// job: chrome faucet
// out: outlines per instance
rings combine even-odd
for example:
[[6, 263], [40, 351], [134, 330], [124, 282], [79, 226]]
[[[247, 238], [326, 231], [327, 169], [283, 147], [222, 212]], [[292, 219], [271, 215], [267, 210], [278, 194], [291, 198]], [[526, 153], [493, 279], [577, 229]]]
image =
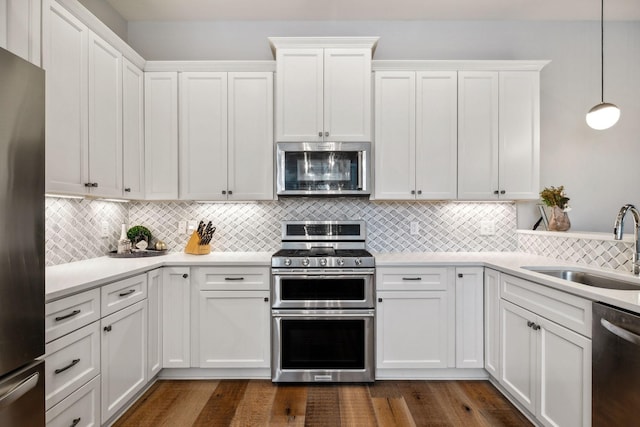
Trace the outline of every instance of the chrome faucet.
[[623, 231], [624, 222], [624, 218], [627, 212], [631, 211], [634, 221], [634, 237], [635, 245], [632, 260], [632, 271], [634, 275], [640, 275], [640, 260], [639, 262], [640, 250], [639, 234], [640, 226], [640, 213], [632, 204], [627, 204], [622, 206], [617, 216], [614, 228], [614, 236], [616, 240], [621, 240]]

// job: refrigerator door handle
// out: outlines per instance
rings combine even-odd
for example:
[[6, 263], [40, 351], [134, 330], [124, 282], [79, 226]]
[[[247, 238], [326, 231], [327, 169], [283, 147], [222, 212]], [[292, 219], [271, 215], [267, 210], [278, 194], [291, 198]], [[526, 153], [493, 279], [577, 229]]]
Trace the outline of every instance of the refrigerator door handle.
[[0, 397], [0, 410], [7, 407], [27, 393], [31, 390], [38, 384], [39, 378], [39, 374], [40, 373], [36, 372], [13, 387], [6, 393]]

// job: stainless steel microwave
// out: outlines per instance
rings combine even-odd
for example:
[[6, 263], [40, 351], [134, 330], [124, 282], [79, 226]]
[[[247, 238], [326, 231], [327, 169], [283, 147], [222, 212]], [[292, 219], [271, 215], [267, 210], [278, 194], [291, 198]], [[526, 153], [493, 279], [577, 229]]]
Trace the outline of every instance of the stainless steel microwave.
[[370, 183], [370, 164], [371, 142], [279, 142], [277, 146], [276, 160], [277, 164], [277, 194], [283, 196], [331, 196], [350, 195], [365, 196], [371, 194]]

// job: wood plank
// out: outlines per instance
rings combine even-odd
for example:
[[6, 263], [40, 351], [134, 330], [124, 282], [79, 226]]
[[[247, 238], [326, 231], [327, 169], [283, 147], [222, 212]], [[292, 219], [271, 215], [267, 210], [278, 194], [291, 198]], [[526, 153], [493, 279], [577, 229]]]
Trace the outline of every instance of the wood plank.
[[374, 426], [377, 424], [374, 410], [367, 385], [345, 385], [338, 388], [339, 394], [339, 400], [340, 416], [342, 424], [346, 426]]
[[381, 381], [377, 381], [374, 383], [369, 384], [369, 393], [372, 398], [382, 397], [383, 398], [401, 398], [402, 394], [398, 388], [398, 381], [386, 380]]
[[416, 425], [421, 426], [445, 426], [452, 425], [447, 413], [450, 408], [441, 407], [437, 399], [433, 394], [433, 390], [426, 381], [402, 381], [398, 383], [398, 387], [410, 411]]
[[276, 385], [272, 386], [277, 389], [271, 410], [270, 426], [297, 426], [301, 427], [305, 425], [305, 418], [308, 395], [308, 388], [304, 385]]
[[270, 380], [257, 380], [249, 382], [242, 399], [237, 406], [234, 417], [231, 423], [232, 427], [257, 426], [267, 425], [271, 414], [271, 409], [276, 393], [276, 388], [272, 384]]
[[404, 398], [400, 397], [372, 397], [372, 402], [376, 417], [377, 425], [385, 427], [415, 427], [416, 425]]
[[236, 412], [237, 406], [244, 394], [248, 384], [249, 380], [225, 380], [220, 383], [206, 403], [199, 415], [193, 424], [195, 426], [213, 426], [220, 427], [229, 426]]
[[430, 381], [429, 386], [439, 405], [444, 408], [448, 408], [447, 415], [452, 425], [476, 426], [481, 427], [492, 427], [487, 424], [475, 405], [470, 400], [466, 394], [460, 389], [456, 382], [448, 381]]
[[313, 385], [308, 387], [307, 407], [305, 421], [305, 425], [317, 427], [335, 427], [341, 425], [340, 409], [339, 392], [339, 388], [326, 383], [325, 385]]
[[531, 422], [488, 381], [459, 381], [458, 386], [468, 397], [470, 401], [474, 403], [478, 410], [486, 421], [487, 425], [494, 426], [534, 426]]

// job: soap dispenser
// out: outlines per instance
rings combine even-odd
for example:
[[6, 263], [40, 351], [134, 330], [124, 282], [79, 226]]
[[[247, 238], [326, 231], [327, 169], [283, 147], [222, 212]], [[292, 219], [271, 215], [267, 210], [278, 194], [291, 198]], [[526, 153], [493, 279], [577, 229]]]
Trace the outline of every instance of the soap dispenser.
[[127, 237], [126, 228], [125, 224], [122, 224], [121, 229], [121, 233], [120, 237], [118, 241], [117, 249], [117, 253], [120, 254], [130, 253], [131, 251], [131, 242]]

